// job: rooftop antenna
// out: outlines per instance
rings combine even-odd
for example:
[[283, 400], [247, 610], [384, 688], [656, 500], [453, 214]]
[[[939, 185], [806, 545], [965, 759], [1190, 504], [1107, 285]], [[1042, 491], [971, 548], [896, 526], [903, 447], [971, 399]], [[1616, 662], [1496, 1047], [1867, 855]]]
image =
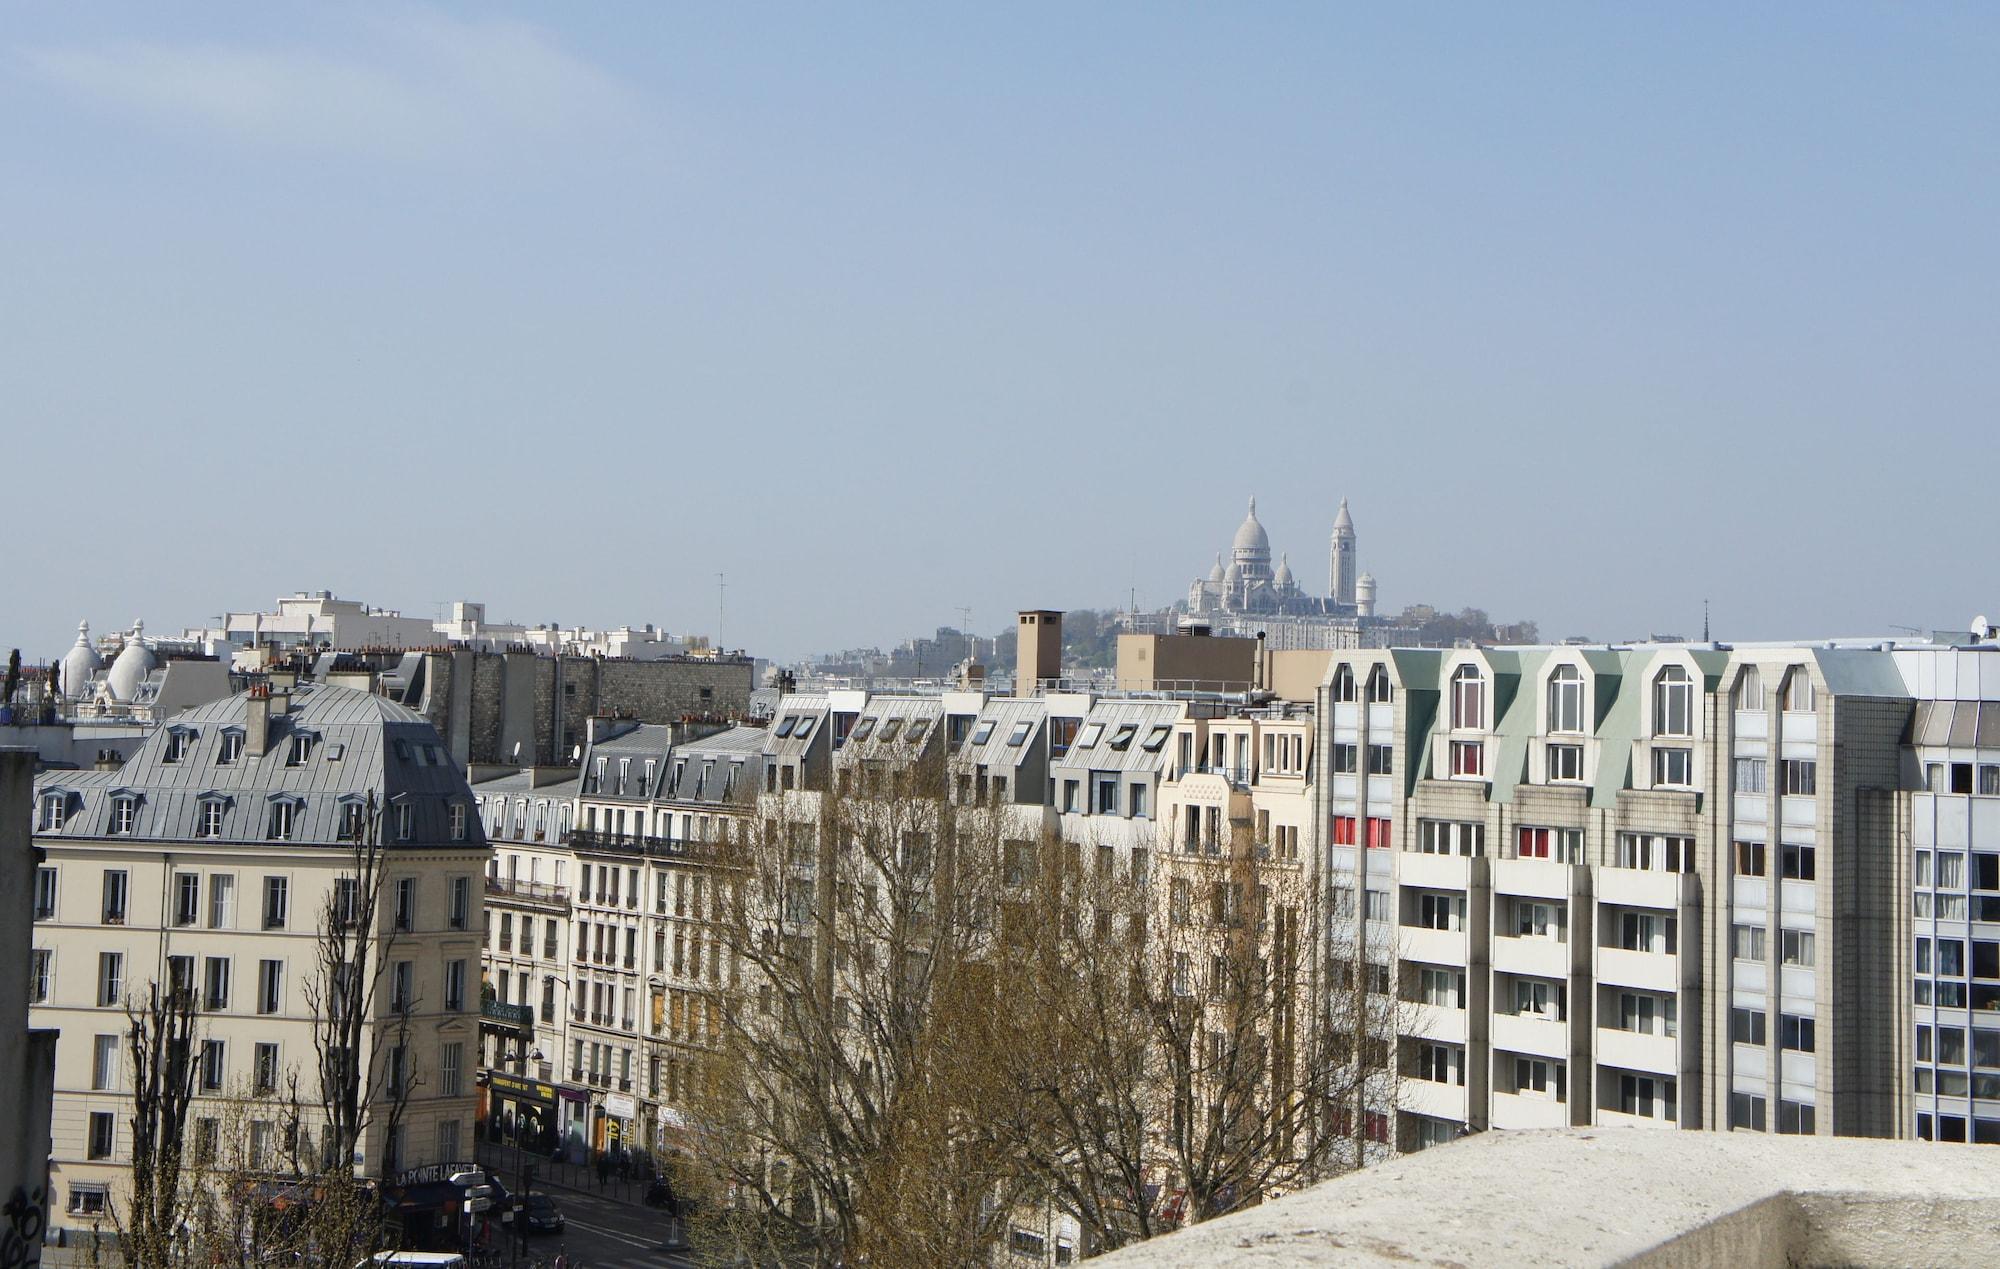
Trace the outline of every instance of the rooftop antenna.
[[1703, 604], [1704, 616], [1702, 642], [1711, 642], [1710, 629], [1709, 600], [1704, 597]]
[[961, 629], [966, 641], [966, 653], [968, 662], [976, 660], [976, 648], [973, 634], [971, 628], [971, 617], [972, 609], [968, 606], [961, 605], [957, 610], [961, 616]]
[[717, 579], [718, 589], [718, 615], [716, 633], [716, 645], [715, 650], [718, 655], [722, 652], [724, 645], [723, 637], [724, 621], [724, 602], [726, 591], [726, 574], [719, 571], [715, 575]]

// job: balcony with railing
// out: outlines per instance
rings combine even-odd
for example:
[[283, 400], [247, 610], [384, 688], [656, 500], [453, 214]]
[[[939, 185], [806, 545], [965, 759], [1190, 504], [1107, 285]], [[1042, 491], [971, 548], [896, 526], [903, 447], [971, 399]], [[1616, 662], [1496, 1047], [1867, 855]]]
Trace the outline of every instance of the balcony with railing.
[[485, 894], [490, 899], [511, 899], [559, 909], [567, 912], [570, 906], [570, 891], [567, 886], [488, 875], [485, 879]]
[[563, 835], [563, 844], [575, 850], [599, 851], [651, 857], [682, 858], [709, 861], [715, 858], [717, 842], [694, 839], [578, 829]]
[[531, 1034], [533, 1029], [534, 1011], [530, 1006], [504, 1003], [489, 999], [482, 999], [480, 1010], [482, 1021], [495, 1023], [512, 1028], [523, 1035]]

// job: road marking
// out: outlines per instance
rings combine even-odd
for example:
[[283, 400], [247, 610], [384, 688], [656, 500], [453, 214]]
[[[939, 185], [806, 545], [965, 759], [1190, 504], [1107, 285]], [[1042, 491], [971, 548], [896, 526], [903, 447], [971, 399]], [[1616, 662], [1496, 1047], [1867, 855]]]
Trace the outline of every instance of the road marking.
[[643, 1250], [657, 1250], [656, 1244], [643, 1240], [633, 1238], [622, 1232], [589, 1224], [571, 1217], [567, 1222], [569, 1226], [612, 1238]]

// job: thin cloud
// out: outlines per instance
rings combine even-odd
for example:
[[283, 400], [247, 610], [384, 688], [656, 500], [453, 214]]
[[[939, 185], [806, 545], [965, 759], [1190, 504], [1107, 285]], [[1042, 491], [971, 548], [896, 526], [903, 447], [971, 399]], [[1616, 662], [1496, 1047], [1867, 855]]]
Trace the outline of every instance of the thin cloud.
[[412, 159], [495, 153], [611, 123], [635, 106], [634, 94], [616, 79], [564, 50], [533, 25], [511, 20], [461, 21], [433, 13], [409, 11], [363, 24], [355, 52], [337, 55], [306, 48], [256, 48], [216, 43], [156, 43], [26, 50], [26, 65], [41, 79], [87, 99], [160, 125], [227, 135], [245, 142], [281, 148]]

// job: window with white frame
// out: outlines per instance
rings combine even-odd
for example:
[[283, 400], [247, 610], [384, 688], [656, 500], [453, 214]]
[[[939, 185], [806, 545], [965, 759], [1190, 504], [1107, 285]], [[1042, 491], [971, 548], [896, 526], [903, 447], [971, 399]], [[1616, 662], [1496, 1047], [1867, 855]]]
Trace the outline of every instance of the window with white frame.
[[244, 747], [245, 733], [241, 728], [224, 728], [221, 734], [217, 758], [217, 765], [233, 765], [240, 760]]
[[1419, 820], [1417, 840], [1417, 852], [1436, 855], [1482, 856], [1484, 852], [1484, 825], [1477, 822], [1432, 820]]
[[1517, 854], [1518, 858], [1550, 860], [1561, 863], [1582, 863], [1583, 843], [1583, 830], [1576, 829], [1519, 826], [1517, 830]]
[[1580, 744], [1568, 743], [1550, 743], [1545, 746], [1546, 768], [1546, 779], [1550, 782], [1580, 782], [1583, 778], [1583, 748]]
[[1691, 872], [1695, 869], [1694, 840], [1691, 836], [1679, 835], [1635, 833], [1619, 834], [1617, 867], [1672, 872]]
[[1816, 761], [1811, 759], [1784, 759], [1783, 764], [1783, 793], [1788, 796], [1813, 796], [1816, 792]]
[[1759, 668], [1754, 665], [1745, 665], [1739, 676], [1735, 693], [1735, 708], [1741, 712], [1763, 711], [1767, 706]]
[[225, 800], [219, 798], [206, 798], [198, 803], [196, 836], [200, 838], [214, 838], [222, 835], [226, 806]]
[[1516, 1057], [1514, 1064], [1514, 1091], [1520, 1096], [1557, 1101], [1564, 1101], [1564, 1068], [1561, 1063], [1541, 1058]]
[[1765, 794], [1768, 790], [1768, 761], [1762, 758], [1737, 757], [1734, 761], [1734, 784], [1736, 792], [1743, 794]]
[[1516, 1015], [1551, 1021], [1561, 1021], [1563, 1017], [1563, 1002], [1564, 988], [1562, 984], [1543, 979], [1519, 977], [1514, 979], [1513, 1011]]
[[34, 920], [49, 920], [55, 917], [57, 910], [57, 867], [53, 865], [37, 866], [34, 908]]
[[1343, 704], [1354, 703], [1356, 699], [1356, 682], [1351, 667], [1345, 662], [1336, 667], [1331, 688], [1331, 698], [1334, 703]]
[[1393, 687], [1386, 669], [1378, 664], [1370, 673], [1367, 692], [1369, 703], [1386, 704], [1391, 702], [1393, 697]]
[[1456, 1046], [1429, 1042], [1419, 1042], [1416, 1047], [1416, 1079], [1451, 1085], [1464, 1085], [1463, 1051]]
[[1465, 971], [1428, 965], [1418, 969], [1418, 998], [1423, 1003], [1434, 1007], [1460, 1009], [1465, 1007]]
[[1677, 665], [1665, 666], [1655, 677], [1653, 699], [1654, 713], [1652, 734], [1656, 736], [1683, 737], [1693, 736], [1694, 708], [1694, 685], [1686, 669]]
[[1584, 731], [1584, 686], [1581, 674], [1575, 666], [1566, 664], [1556, 667], [1549, 678], [1547, 692], [1546, 731], [1552, 734], [1575, 734]]
[[1786, 712], [1812, 712], [1816, 706], [1816, 696], [1809, 670], [1804, 666], [1796, 666], [1790, 671], [1785, 681], [1783, 707]]
[[44, 1003], [48, 1001], [51, 988], [52, 964], [52, 952], [47, 949], [32, 949], [29, 982], [30, 1003]]
[[62, 830], [66, 821], [70, 795], [64, 791], [51, 791], [43, 794], [40, 799], [40, 814], [38, 831], [53, 832]]
[[1693, 750], [1684, 747], [1662, 746], [1652, 748], [1652, 783], [1657, 787], [1688, 788], [1693, 787]]
[[271, 802], [267, 834], [267, 840], [291, 840], [295, 830], [298, 811], [298, 804], [288, 799]]
[[1479, 741], [1451, 740], [1449, 744], [1451, 772], [1454, 777], [1480, 777], [1484, 776], [1483, 743]]
[[122, 869], [108, 869], [103, 872], [102, 891], [101, 923], [109, 925], [122, 925], [126, 923], [129, 891], [129, 873]]
[[1457, 668], [1451, 679], [1451, 724], [1454, 729], [1481, 730], [1485, 725], [1485, 682], [1478, 666], [1467, 664]]
[[1514, 932], [1517, 937], [1562, 940], [1564, 936], [1562, 907], [1557, 902], [1541, 900], [1516, 899], [1514, 903], [1515, 919]]
[[119, 795], [112, 798], [109, 832], [115, 835], [130, 835], [134, 830], [139, 799], [134, 795]]

